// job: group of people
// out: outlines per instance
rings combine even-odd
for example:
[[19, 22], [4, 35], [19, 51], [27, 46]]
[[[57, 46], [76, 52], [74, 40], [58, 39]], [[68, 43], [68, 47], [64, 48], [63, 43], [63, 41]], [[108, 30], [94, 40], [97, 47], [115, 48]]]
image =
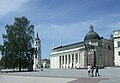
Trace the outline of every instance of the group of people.
[[[99, 69], [97, 65], [95, 66], [88, 64], [87, 68], [88, 70], [88, 76], [94, 77], [95, 76], [100, 76], [99, 73]], [[95, 69], [95, 73], [94, 75], [94, 71]]]

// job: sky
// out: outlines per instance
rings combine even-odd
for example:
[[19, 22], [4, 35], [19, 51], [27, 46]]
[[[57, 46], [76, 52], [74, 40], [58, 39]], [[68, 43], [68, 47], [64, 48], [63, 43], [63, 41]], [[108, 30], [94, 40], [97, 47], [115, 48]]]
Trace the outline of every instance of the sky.
[[[83, 41], [86, 34], [88, 33], [90, 24], [91, 25], [93, 25], [94, 29], [94, 31], [98, 33], [100, 37], [109, 38], [110, 34], [113, 34], [114, 29], [115, 30], [119, 30], [120, 28], [120, 0], [0, 0], [0, 44], [3, 44], [2, 34], [5, 34], [5, 25], [9, 24], [10, 25], [14, 23], [15, 16], [16, 17], [20, 17], [24, 16], [28, 18], [29, 21], [30, 19], [30, 24], [34, 25], [35, 29], [35, 38], [36, 36], [37, 31], [38, 32], [41, 42], [42, 58], [50, 58], [51, 49], [55, 46], [56, 47], [60, 46], [60, 42], [62, 42], [62, 45], [66, 45]], [[1, 54], [0, 56], [1, 58]]]

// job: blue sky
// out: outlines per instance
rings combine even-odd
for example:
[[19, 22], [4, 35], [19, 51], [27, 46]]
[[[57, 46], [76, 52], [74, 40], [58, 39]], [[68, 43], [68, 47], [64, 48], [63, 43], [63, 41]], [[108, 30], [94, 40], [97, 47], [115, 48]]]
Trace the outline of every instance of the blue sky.
[[5, 28], [4, 28], [6, 24], [13, 24], [15, 16], [16, 17], [20, 17], [24, 16], [28, 18], [30, 21], [35, 27], [35, 33], [38, 32], [42, 43], [42, 58], [49, 58], [49, 55], [53, 46], [53, 43], [55, 46], [59, 46], [61, 41], [62, 41], [62, 44], [65, 45], [69, 44], [83, 41], [84, 38], [86, 34], [89, 30], [89, 26], [92, 25], [94, 26], [94, 29], [99, 35], [104, 37], [105, 38], [109, 38], [109, 35], [113, 33], [113, 30], [117, 30], [120, 29], [120, 0], [0, 0], [0, 44], [2, 44], [3, 43], [2, 34], [6, 33], [5, 32]]

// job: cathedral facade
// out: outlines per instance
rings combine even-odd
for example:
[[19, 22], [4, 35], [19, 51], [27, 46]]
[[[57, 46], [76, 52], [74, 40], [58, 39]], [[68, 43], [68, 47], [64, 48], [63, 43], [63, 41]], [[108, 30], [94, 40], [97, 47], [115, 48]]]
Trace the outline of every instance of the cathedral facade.
[[89, 32], [86, 35], [84, 39], [84, 41], [71, 44], [63, 46], [61, 46], [53, 48], [51, 53], [50, 54], [50, 68], [86, 68], [88, 64], [95, 65], [93, 66], [98, 65], [100, 67], [109, 66], [113, 66], [114, 64], [114, 51], [113, 47], [114, 49], [113, 41], [109, 40], [99, 36], [94, 30], [93, 26], [92, 25], [88, 28], [90, 28]]
[[39, 37], [38, 38], [38, 34], [37, 32], [37, 37], [35, 39], [34, 43], [34, 47], [35, 51], [33, 59], [33, 70], [35, 70], [41, 68], [41, 41]]

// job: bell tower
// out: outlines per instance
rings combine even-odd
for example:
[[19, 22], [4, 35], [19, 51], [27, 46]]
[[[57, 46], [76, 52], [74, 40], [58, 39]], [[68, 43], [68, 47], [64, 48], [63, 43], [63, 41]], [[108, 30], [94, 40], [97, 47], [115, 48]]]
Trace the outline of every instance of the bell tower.
[[41, 41], [38, 36], [38, 32], [37, 35], [34, 41], [34, 48], [35, 50], [34, 57], [33, 70], [35, 70], [41, 68]]

